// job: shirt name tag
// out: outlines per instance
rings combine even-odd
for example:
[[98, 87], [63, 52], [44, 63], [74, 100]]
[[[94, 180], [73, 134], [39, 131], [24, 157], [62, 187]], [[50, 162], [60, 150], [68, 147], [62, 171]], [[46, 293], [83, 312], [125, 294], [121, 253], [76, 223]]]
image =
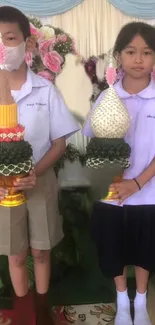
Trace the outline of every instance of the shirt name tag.
[[38, 102], [34, 103], [27, 103], [27, 106], [32, 106], [30, 107], [35, 106], [46, 106], [48, 104], [44, 103], [41, 103]]
[[155, 119], [155, 116], [148, 115], [147, 118], [151, 118]]

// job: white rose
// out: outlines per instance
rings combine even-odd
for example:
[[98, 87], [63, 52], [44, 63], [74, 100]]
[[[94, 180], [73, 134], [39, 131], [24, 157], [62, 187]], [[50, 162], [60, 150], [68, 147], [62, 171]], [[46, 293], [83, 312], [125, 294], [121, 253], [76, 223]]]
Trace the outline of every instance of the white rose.
[[47, 40], [50, 39], [55, 36], [55, 31], [52, 27], [46, 26], [42, 26], [40, 29], [40, 30], [43, 34], [45, 39]]

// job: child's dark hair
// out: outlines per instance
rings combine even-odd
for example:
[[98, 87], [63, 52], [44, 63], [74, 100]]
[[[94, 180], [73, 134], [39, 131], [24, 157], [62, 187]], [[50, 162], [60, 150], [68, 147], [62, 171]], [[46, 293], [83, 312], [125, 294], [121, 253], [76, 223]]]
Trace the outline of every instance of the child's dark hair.
[[23, 35], [25, 41], [31, 34], [30, 31], [30, 26], [28, 18], [19, 10], [13, 7], [9, 6], [4, 6], [0, 7], [0, 23], [16, 23], [18, 24], [21, 31]]
[[127, 24], [122, 28], [117, 37], [115, 44], [113, 53], [115, 57], [116, 56], [118, 52], [120, 54], [122, 50], [124, 50], [127, 46], [133, 39], [136, 35], [138, 35], [142, 37], [150, 49], [154, 52], [155, 52], [155, 28], [152, 26], [146, 23], [140, 22], [132, 22], [128, 24]]

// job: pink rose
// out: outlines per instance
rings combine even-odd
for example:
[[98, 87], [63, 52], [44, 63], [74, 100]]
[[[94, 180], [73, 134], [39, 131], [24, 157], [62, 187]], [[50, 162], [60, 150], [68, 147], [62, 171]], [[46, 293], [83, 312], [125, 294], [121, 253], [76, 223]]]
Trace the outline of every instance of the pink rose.
[[37, 74], [48, 80], [52, 82], [54, 82], [54, 80], [55, 76], [47, 70], [43, 70], [38, 73]]
[[76, 45], [75, 40], [72, 40], [72, 49], [73, 53], [77, 54], [76, 47]]
[[32, 52], [28, 52], [28, 50], [25, 55], [25, 61], [26, 63], [30, 68], [33, 64], [33, 56]]
[[5, 47], [2, 42], [1, 44], [0, 42], [0, 64], [4, 64], [5, 62], [6, 54]]
[[57, 40], [62, 42], [66, 42], [67, 40], [67, 36], [65, 34], [61, 34], [57, 36]]
[[43, 37], [43, 33], [31, 23], [30, 24], [30, 29], [31, 35], [35, 36], [37, 39], [38, 40], [42, 39]]
[[47, 52], [43, 58], [43, 63], [46, 67], [46, 68], [55, 73], [60, 73], [61, 71], [61, 65], [64, 61], [62, 57], [55, 51], [51, 51], [53, 52]]
[[53, 49], [53, 47], [55, 43], [55, 38], [53, 38], [47, 41], [41, 41], [39, 44], [39, 52], [41, 56], [44, 56], [48, 51], [52, 51]]

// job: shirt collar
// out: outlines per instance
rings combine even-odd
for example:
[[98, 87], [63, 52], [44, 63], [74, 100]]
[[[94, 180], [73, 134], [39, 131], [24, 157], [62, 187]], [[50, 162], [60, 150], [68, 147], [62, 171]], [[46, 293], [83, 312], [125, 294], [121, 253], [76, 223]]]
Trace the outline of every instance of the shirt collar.
[[155, 81], [153, 81], [152, 78], [148, 86], [140, 92], [134, 95], [135, 94], [130, 94], [124, 90], [122, 83], [122, 79], [120, 79], [115, 85], [114, 87], [116, 90], [120, 98], [125, 99], [130, 98], [136, 95], [137, 96], [140, 98], [146, 99], [150, 99], [155, 98]]
[[51, 82], [47, 80], [36, 74], [30, 69], [28, 67], [27, 72], [27, 79], [25, 83], [23, 85], [21, 89], [17, 98], [17, 102], [31, 93], [33, 88], [49, 87], [50, 83]]
[[50, 81], [40, 76], [35, 73], [30, 69], [28, 67], [27, 72], [27, 83], [31, 84], [32, 87], [44, 87], [49, 86], [50, 82]]

